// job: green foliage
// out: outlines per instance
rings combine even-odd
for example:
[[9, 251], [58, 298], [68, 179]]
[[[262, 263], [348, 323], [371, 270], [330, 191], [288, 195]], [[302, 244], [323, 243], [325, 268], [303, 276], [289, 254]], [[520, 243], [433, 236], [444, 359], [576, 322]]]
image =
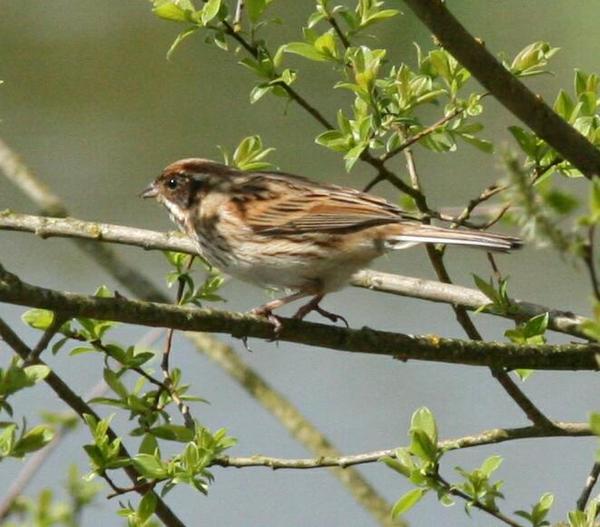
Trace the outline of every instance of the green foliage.
[[396, 449], [394, 457], [385, 457], [380, 460], [387, 466], [406, 477], [414, 484], [415, 488], [403, 495], [394, 505], [391, 512], [393, 519], [406, 512], [415, 505], [431, 490], [435, 491], [442, 502], [448, 504], [451, 500], [448, 491], [440, 481], [438, 472], [440, 460], [444, 452], [437, 447], [438, 438], [437, 427], [433, 415], [427, 408], [423, 407], [414, 412], [412, 417], [409, 431], [410, 443], [408, 447]]
[[514, 343], [526, 345], [541, 345], [546, 343], [545, 333], [547, 329], [549, 316], [548, 312], [537, 316], [536, 316], [523, 323], [519, 324], [513, 329], [505, 330], [505, 336]]
[[569, 527], [597, 527], [597, 521], [599, 502], [599, 498], [597, 498], [590, 501], [590, 502], [584, 511], [577, 510], [569, 512], [568, 517]]
[[516, 511], [516, 514], [524, 518], [530, 522], [532, 527], [544, 527], [550, 525], [550, 523], [546, 518], [554, 501], [554, 497], [551, 493], [546, 493], [541, 496], [539, 501], [532, 506], [531, 512], [523, 511]]
[[559, 48], [553, 48], [547, 42], [541, 41], [537, 41], [527, 46], [516, 55], [509, 67], [510, 71], [517, 76], [524, 77], [537, 75], [547, 73], [546, 67], [549, 63], [549, 59], [559, 51]]
[[454, 487], [464, 493], [469, 499], [465, 505], [466, 512], [469, 513], [471, 508], [476, 504], [481, 504], [487, 508], [494, 511], [498, 510], [496, 499], [504, 497], [500, 490], [503, 484], [501, 481], [493, 482], [490, 479], [493, 473], [498, 469], [502, 462], [502, 457], [495, 455], [488, 458], [482, 463], [481, 467], [472, 471], [468, 471], [456, 466], [456, 471], [464, 478], [463, 482], [454, 485]]
[[36, 365], [24, 366], [22, 361], [18, 357], [13, 357], [8, 367], [4, 369], [0, 367], [0, 410], [5, 410], [11, 417], [13, 414], [13, 409], [7, 401], [10, 396], [23, 389], [33, 386], [45, 378], [50, 373], [50, 369], [44, 365]]
[[173, 268], [166, 276], [168, 286], [171, 287], [175, 284], [180, 285], [183, 289], [178, 304], [183, 305], [191, 304], [202, 308], [203, 302], [208, 302], [223, 301], [223, 298], [217, 293], [224, 282], [224, 278], [202, 258], [196, 255], [192, 258], [198, 259], [201, 263], [206, 275], [202, 284], [196, 286], [192, 274], [192, 269], [188, 267], [192, 257], [188, 254], [165, 251], [164, 253], [168, 261]]
[[490, 299], [491, 303], [483, 305], [477, 309], [480, 311], [488, 311], [503, 314], [510, 314], [515, 312], [516, 308], [511, 301], [508, 295], [507, 287], [508, 285], [508, 278], [501, 278], [497, 288], [495, 287], [492, 278], [488, 282], [473, 273], [474, 281], [478, 289]]
[[259, 135], [244, 137], [231, 155], [223, 146], [219, 147], [223, 155], [224, 163], [246, 171], [257, 171], [273, 169], [274, 165], [264, 159], [276, 149], [271, 147], [265, 148]]
[[49, 425], [41, 424], [29, 429], [23, 424], [20, 435], [17, 433], [18, 425], [10, 422], [0, 422], [0, 461], [8, 457], [21, 458], [30, 453], [39, 450], [48, 444], [54, 438], [54, 430]]

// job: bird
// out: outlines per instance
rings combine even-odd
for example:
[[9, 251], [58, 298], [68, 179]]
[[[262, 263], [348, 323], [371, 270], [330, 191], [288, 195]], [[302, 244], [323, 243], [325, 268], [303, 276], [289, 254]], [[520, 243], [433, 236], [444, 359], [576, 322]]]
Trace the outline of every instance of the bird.
[[385, 253], [419, 244], [443, 244], [480, 248], [489, 251], [507, 252], [522, 246], [522, 241], [516, 237], [467, 229], [453, 229], [430, 225], [382, 198], [353, 188], [317, 182], [305, 177], [278, 171], [246, 171], [201, 158], [187, 158], [169, 164], [155, 180], [139, 195], [144, 198], [154, 198], [166, 207], [172, 221], [195, 242], [200, 255], [223, 272], [235, 278], [261, 286], [287, 290], [290, 294], [270, 301], [252, 310], [253, 314], [266, 317], [279, 332], [283, 324], [273, 311], [291, 302], [305, 298], [311, 299], [296, 311], [294, 318], [302, 319], [313, 310], [335, 323], [340, 320], [349, 325], [344, 317], [325, 310], [319, 305], [325, 295], [343, 288], [354, 274]]

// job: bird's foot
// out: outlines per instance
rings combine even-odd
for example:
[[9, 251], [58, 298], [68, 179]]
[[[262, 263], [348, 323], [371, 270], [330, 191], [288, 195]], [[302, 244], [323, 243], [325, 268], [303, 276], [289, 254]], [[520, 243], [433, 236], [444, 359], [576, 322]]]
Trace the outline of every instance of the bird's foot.
[[309, 302], [303, 306], [299, 308], [293, 317], [294, 319], [301, 320], [305, 318], [310, 312], [314, 311], [318, 313], [325, 318], [326, 318], [334, 323], [341, 321], [344, 323], [347, 328], [349, 328], [348, 322], [346, 318], [342, 316], [328, 311], [320, 307], [319, 303], [322, 297], [320, 296], [316, 296]]
[[274, 336], [270, 341], [277, 341], [281, 332], [283, 328], [283, 324], [280, 317], [273, 314], [272, 309], [266, 306], [260, 306], [262, 307], [254, 308], [249, 312], [253, 315], [258, 316], [266, 318], [269, 323], [273, 326], [273, 330]]

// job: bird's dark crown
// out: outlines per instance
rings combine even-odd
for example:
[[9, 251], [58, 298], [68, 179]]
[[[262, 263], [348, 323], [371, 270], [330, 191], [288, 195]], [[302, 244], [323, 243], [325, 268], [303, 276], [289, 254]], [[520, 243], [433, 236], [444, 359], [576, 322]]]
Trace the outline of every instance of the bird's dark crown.
[[177, 161], [167, 166], [151, 186], [152, 191], [145, 195], [149, 197], [157, 196], [161, 199], [169, 201], [178, 205], [183, 208], [190, 208], [206, 192], [226, 183], [230, 177], [240, 173], [237, 169], [209, 160], [198, 158], [190, 158]]

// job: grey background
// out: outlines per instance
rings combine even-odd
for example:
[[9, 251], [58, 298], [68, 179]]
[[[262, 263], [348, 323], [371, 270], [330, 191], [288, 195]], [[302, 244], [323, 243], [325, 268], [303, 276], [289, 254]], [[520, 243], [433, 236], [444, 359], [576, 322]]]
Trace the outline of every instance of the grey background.
[[[0, 123], [0, 134], [62, 198], [75, 217], [164, 230], [173, 228], [163, 210], [135, 196], [169, 162], [188, 155], [220, 159], [216, 144], [232, 147], [245, 135], [260, 133], [266, 145], [277, 147], [273, 160], [284, 170], [361, 187], [374, 175], [370, 168], [360, 164], [347, 176], [339, 156], [312, 143], [320, 128], [300, 108], [270, 97], [250, 106], [247, 96], [254, 79], [232, 56], [204, 45], [200, 37], [188, 39], [169, 63], [164, 56], [179, 27], [154, 18], [146, 1], [2, 1], [0, 7]], [[243, 358], [295, 404], [344, 452], [355, 453], [405, 444], [410, 413], [424, 404], [436, 414], [442, 437], [454, 437], [493, 427], [525, 425], [525, 418], [485, 369], [410, 362], [255, 341], [251, 355], [234, 341]], [[216, 479], [207, 498], [183, 487], [169, 494], [168, 501], [188, 525], [298, 526], [317, 525], [370, 525], [374, 523], [327, 471], [238, 470], [214, 468]], [[572, 88], [572, 68], [598, 70], [597, 2], [539, 1], [451, 2], [452, 10], [491, 50], [511, 55], [534, 40], [547, 40], [562, 49], [552, 62], [553, 75], [530, 81], [537, 91], [552, 101], [559, 87]], [[557, 520], [573, 507], [590, 467], [597, 444], [593, 439], [549, 439], [523, 441], [449, 454], [444, 460], [442, 472], [452, 478], [454, 465], [473, 468], [494, 452], [506, 458], [497, 476], [507, 482], [505, 511], [529, 507], [545, 490], [557, 494], [552, 519]], [[186, 341], [177, 340], [174, 359], [196, 392], [212, 403], [193, 408], [196, 416], [210, 428], [225, 426], [240, 442], [231, 454], [264, 454], [289, 457], [308, 455], [271, 416], [216, 367], [194, 351]], [[91, 292], [100, 284], [117, 285], [66, 240], [42, 241], [29, 235], [0, 232], [1, 263], [30, 282], [72, 291]], [[349, 289], [327, 298], [325, 307], [345, 314], [352, 325], [463, 337], [448, 307]], [[589, 312], [590, 294], [586, 276], [544, 249], [528, 248], [518, 254], [499, 258], [503, 272], [511, 275], [510, 290], [515, 296], [584, 313]], [[439, 155], [416, 149], [417, 164], [433, 206], [459, 206], [503, 173], [499, 160], [464, 145], [456, 154]], [[528, 394], [555, 419], [581, 421], [598, 406], [597, 385], [590, 373], [538, 373], [524, 386]], [[431, 40], [407, 8], [404, 16], [379, 26], [378, 35], [392, 62], [414, 62], [413, 40], [428, 50]], [[291, 57], [290, 63], [301, 68], [298, 88], [332, 120], [336, 108], [351, 101], [349, 94], [329, 89], [336, 77], [308, 62]], [[477, 513], [468, 521], [460, 504], [446, 510], [430, 495], [406, 516], [411, 525], [491, 525], [492, 520]], [[28, 492], [63, 481], [68, 463], [77, 462], [85, 472], [88, 463], [78, 445], [89, 437], [83, 428], [68, 440], [46, 465]], [[101, 377], [101, 358], [89, 355], [66, 360], [64, 354], [48, 361], [79, 392], [85, 391]], [[377, 261], [377, 268], [414, 276], [434, 277], [423, 250], [414, 249]], [[471, 272], [489, 275], [484, 254], [450, 249], [447, 263], [457, 283], [472, 285]], [[277, 2], [274, 11], [291, 22], [270, 32], [275, 42], [299, 39], [298, 27], [311, 10], [311, 2]], [[410, 488], [403, 479], [379, 464], [360, 469], [390, 502]], [[493, 101], [486, 101], [485, 132], [499, 147], [511, 143], [506, 127], [515, 121]], [[44, 385], [13, 398], [15, 409], [33, 416], [43, 408], [64, 408]], [[226, 286], [227, 309], [244, 310], [263, 302], [267, 293], [233, 281]], [[122, 247], [119, 252], [162, 284], [167, 265], [162, 255]], [[35, 213], [37, 208], [0, 177], [0, 208]], [[84, 525], [118, 524], [115, 501], [100, 499]], [[18, 321], [22, 310], [1, 304], [0, 311], [31, 344], [37, 336]], [[500, 338], [508, 324], [480, 315], [475, 320], [487, 338]], [[0, 472], [0, 489], [8, 486], [22, 462], [5, 461]], [[124, 326], [115, 335], [134, 343], [144, 329]], [[375, 191], [395, 201], [399, 195], [383, 184]], [[6, 364], [11, 354], [0, 342], [0, 364]], [[572, 188], [584, 193], [587, 183], [574, 181]], [[400, 158], [393, 166], [404, 173]]]

